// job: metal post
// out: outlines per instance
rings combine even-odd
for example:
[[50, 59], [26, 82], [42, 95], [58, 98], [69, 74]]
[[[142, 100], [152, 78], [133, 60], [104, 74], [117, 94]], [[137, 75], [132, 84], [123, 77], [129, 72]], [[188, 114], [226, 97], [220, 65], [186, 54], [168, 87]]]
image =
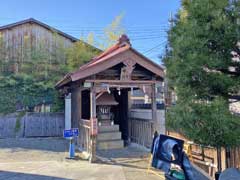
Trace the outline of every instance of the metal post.
[[75, 157], [75, 148], [74, 141], [73, 140], [75, 139], [71, 138], [70, 139], [69, 152], [69, 158], [72, 159]]

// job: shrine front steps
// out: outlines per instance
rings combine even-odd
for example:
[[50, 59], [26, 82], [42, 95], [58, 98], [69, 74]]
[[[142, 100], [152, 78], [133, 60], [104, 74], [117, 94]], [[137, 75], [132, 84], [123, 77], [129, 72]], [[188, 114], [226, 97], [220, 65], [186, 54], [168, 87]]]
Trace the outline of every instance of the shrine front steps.
[[124, 147], [123, 140], [111, 140], [107, 141], [102, 141], [98, 142], [97, 149], [101, 150], [105, 150], [118, 149], [122, 149]]
[[119, 125], [109, 125], [107, 126], [98, 126], [98, 131], [99, 133], [112, 132], [117, 132], [115, 131], [119, 132]]
[[119, 125], [111, 125], [107, 126], [99, 126], [99, 131], [97, 141], [97, 148], [100, 150], [120, 149], [124, 147], [124, 144], [122, 139], [121, 138], [121, 132], [119, 130]]
[[117, 131], [115, 132], [109, 132], [99, 133], [98, 135], [98, 139], [97, 137], [98, 141], [102, 141], [115, 140], [121, 140], [121, 132]]

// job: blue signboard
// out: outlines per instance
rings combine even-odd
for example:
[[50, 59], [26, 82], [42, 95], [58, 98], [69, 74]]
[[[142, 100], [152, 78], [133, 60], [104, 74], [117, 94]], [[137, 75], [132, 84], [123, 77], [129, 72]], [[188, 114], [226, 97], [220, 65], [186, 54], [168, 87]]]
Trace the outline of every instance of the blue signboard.
[[79, 129], [77, 128], [71, 128], [73, 129], [64, 130], [64, 133], [63, 134], [64, 138], [77, 137], [79, 134]]

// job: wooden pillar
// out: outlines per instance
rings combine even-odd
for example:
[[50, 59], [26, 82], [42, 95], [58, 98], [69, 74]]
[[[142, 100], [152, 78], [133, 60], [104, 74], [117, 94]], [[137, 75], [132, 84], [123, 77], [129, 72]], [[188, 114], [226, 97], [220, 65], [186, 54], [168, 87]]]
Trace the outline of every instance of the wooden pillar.
[[72, 128], [78, 128], [78, 126], [81, 114], [81, 87], [75, 87], [72, 91], [72, 96], [71, 94], [72, 98], [71, 97], [72, 101], [71, 103], [73, 104], [71, 105], [72, 107], [72, 111], [71, 109], [72, 115], [72, 124]]
[[80, 86], [77, 90], [77, 124], [78, 126], [80, 119], [81, 121], [82, 115], [82, 91]]
[[132, 132], [131, 131], [132, 127], [131, 129], [132, 125], [131, 112], [132, 103], [133, 105], [131, 98], [132, 94], [131, 96], [132, 92], [130, 91], [128, 91], [128, 142], [130, 145], [131, 141]]
[[82, 91], [81, 86], [78, 90], [78, 99], [77, 97], [78, 105], [78, 119], [77, 123], [78, 123], [77, 125], [79, 129], [80, 133], [79, 137], [78, 138], [78, 146], [81, 150], [82, 152], [83, 148], [83, 138], [81, 134], [82, 134], [81, 129], [80, 122], [82, 118]]
[[156, 130], [159, 134], [160, 130], [160, 125], [157, 119], [157, 111], [156, 96], [156, 87], [155, 82], [152, 86], [152, 101], [151, 99], [152, 103], [152, 120], [154, 124], [154, 133]]
[[[92, 122], [95, 118], [96, 120], [96, 93], [94, 87], [92, 87], [90, 93], [90, 117], [91, 125], [91, 129], [93, 128], [92, 126], [93, 124]], [[89, 161], [92, 163], [96, 161], [96, 143], [97, 135], [93, 134], [92, 133], [90, 129], [90, 157]]]

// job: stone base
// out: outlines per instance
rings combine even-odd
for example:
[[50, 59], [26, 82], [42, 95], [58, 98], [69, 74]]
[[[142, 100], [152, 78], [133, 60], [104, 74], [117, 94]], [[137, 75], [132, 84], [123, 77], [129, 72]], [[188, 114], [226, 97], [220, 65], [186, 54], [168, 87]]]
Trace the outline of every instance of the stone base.
[[101, 120], [103, 119], [99, 120], [99, 124], [101, 124], [101, 126], [110, 126], [111, 124], [111, 120], [107, 119]]
[[97, 139], [97, 149], [102, 150], [116, 149], [120, 149], [124, 147], [124, 144], [122, 139], [121, 138], [121, 132], [119, 130], [119, 126], [117, 125], [101, 125], [103, 126], [99, 126], [99, 131]]

